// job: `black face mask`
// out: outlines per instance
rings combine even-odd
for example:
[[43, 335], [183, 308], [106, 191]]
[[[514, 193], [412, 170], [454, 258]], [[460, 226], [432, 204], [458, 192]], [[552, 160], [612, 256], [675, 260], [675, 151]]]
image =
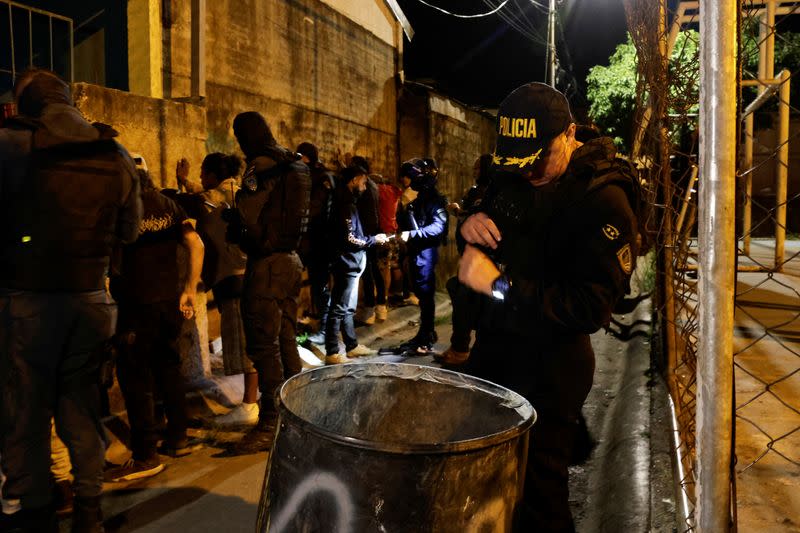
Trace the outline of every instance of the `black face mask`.
[[354, 200], [358, 200], [361, 196], [362, 195], [362, 191], [360, 189], [356, 189], [352, 191], [352, 195]]

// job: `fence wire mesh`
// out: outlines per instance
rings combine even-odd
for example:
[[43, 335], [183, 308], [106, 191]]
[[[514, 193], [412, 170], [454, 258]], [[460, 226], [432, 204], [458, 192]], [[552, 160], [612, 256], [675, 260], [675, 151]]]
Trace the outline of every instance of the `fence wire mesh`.
[[[751, 2], [743, 0], [739, 29], [739, 98], [740, 139], [737, 177], [737, 276], [730, 298], [735, 298], [734, 365], [734, 461], [730, 473], [734, 493], [732, 517], [743, 531], [777, 527], [800, 532], [797, 510], [800, 481], [800, 187], [800, 82], [800, 34], [791, 28], [800, 28], [800, 1]], [[688, 519], [684, 530], [690, 530], [695, 499], [696, 431], [696, 385], [698, 313], [709, 307], [697, 297], [697, 189], [703, 185], [703, 176], [697, 176], [699, 68], [698, 2], [664, 3], [641, 0], [625, 0], [628, 24], [637, 53], [638, 97], [632, 156], [638, 160], [649, 185], [651, 210], [647, 228], [651, 233], [656, 255], [658, 293], [653, 298], [662, 326], [663, 364], [676, 415], [677, 473]]]

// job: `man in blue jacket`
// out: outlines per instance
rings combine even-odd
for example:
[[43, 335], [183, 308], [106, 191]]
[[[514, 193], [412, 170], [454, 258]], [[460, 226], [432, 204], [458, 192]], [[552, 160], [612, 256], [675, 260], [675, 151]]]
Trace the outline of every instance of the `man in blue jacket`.
[[446, 200], [436, 188], [438, 169], [434, 160], [414, 158], [401, 164], [400, 176], [409, 178], [411, 182], [410, 188], [418, 192], [417, 198], [409, 204], [406, 218], [398, 221], [402, 228], [401, 239], [408, 244], [409, 258], [414, 292], [419, 300], [420, 312], [420, 323], [419, 330], [415, 337], [400, 346], [405, 353], [426, 353], [432, 351], [437, 336], [434, 327], [435, 304], [434, 300], [436, 285], [435, 270], [438, 259], [438, 247], [445, 241], [447, 230], [447, 221]]

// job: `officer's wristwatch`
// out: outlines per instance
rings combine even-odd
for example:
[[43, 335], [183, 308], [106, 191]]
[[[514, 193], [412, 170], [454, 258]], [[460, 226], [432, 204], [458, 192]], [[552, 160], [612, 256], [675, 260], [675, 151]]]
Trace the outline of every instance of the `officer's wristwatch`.
[[505, 300], [510, 289], [512, 285], [510, 280], [505, 274], [501, 274], [494, 280], [491, 286], [492, 297], [496, 300], [501, 301]]

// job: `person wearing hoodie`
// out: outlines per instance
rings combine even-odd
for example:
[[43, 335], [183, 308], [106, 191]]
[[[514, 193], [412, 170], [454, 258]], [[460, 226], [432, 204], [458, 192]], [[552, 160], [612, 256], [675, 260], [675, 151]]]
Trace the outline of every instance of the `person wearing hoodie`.
[[134, 164], [127, 151], [113, 139], [117, 133], [107, 125], [89, 123], [74, 106], [69, 86], [53, 72], [33, 68], [19, 76], [13, 89], [20, 115], [6, 122], [0, 133], [0, 200], [5, 207], [0, 214], [0, 424], [0, 466], [6, 477], [1, 493], [5, 505], [0, 516], [0, 531], [57, 531], [50, 471], [50, 421], [53, 416], [58, 434], [68, 448], [73, 464], [74, 490], [73, 533], [103, 532], [100, 504], [106, 440], [100, 416], [99, 370], [106, 342], [114, 335], [117, 308], [105, 289], [113, 246], [137, 239], [142, 213], [139, 179]]
[[[326, 364], [335, 364], [348, 362], [351, 358], [375, 353], [357, 341], [354, 324], [354, 315], [358, 298], [358, 281], [366, 266], [366, 250], [376, 244], [382, 244], [388, 242], [388, 237], [382, 233], [371, 235], [365, 234], [356, 204], [359, 197], [366, 190], [367, 172], [363, 167], [350, 165], [341, 171], [341, 185], [337, 187], [334, 203], [333, 227], [335, 252], [332, 263], [333, 285], [331, 300], [331, 308], [328, 320], [325, 339], [326, 353]], [[345, 347], [345, 353], [340, 351], [339, 338], [340, 329]]]
[[254, 453], [270, 449], [277, 422], [275, 393], [284, 381], [302, 369], [296, 342], [296, 324], [303, 266], [297, 252], [308, 222], [311, 182], [309, 167], [300, 160], [300, 155], [278, 145], [263, 115], [252, 111], [238, 114], [233, 121], [233, 130], [246, 159], [247, 167], [242, 179], [242, 187], [236, 197], [236, 206], [228, 234], [247, 255], [247, 260], [241, 306], [247, 352], [257, 370], [261, 395], [258, 422], [231, 451], [237, 454]]

